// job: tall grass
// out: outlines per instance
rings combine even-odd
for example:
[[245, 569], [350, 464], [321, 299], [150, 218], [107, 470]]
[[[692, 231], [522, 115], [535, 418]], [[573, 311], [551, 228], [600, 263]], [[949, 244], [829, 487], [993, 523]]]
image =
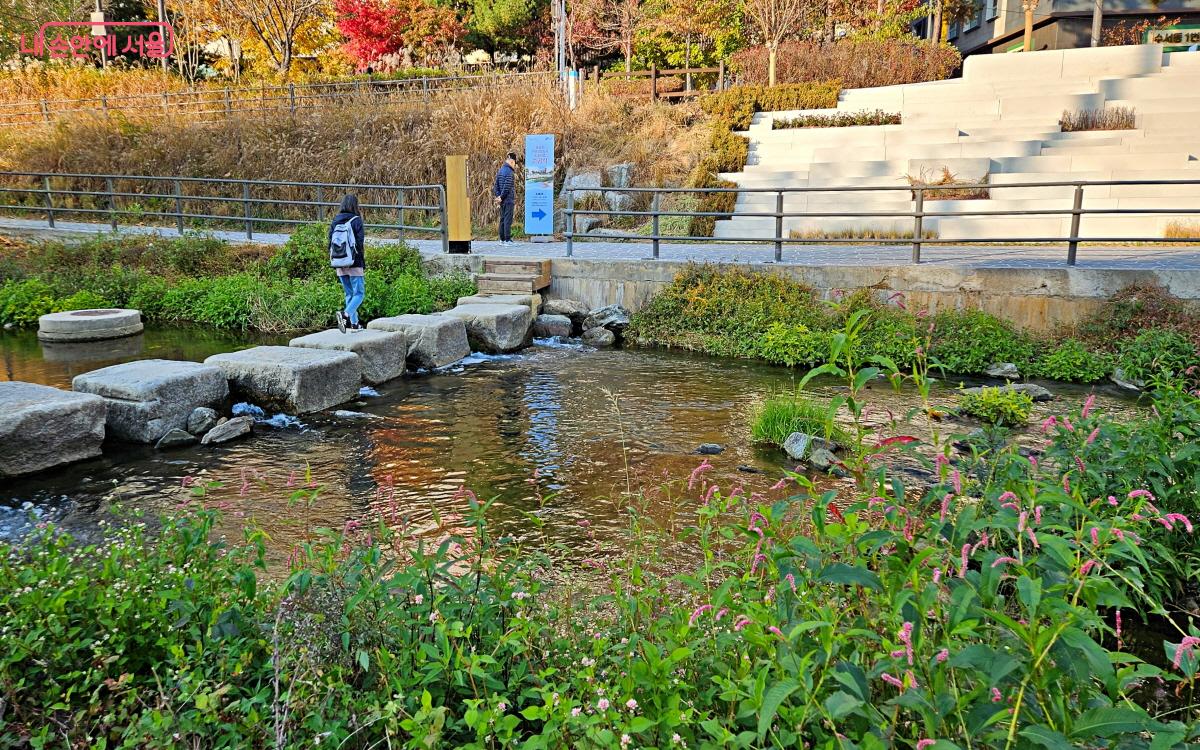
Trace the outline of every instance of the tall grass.
[[755, 412], [751, 429], [751, 435], [754, 442], [781, 446], [793, 432], [803, 432], [844, 444], [848, 442], [848, 433], [836, 424], [829, 404], [797, 392], [777, 394], [766, 399]]
[[1117, 130], [1130, 130], [1136, 128], [1136, 111], [1130, 107], [1119, 106], [1096, 109], [1085, 109], [1073, 111], [1064, 111], [1060, 121], [1061, 131], [1066, 132], [1100, 131]]

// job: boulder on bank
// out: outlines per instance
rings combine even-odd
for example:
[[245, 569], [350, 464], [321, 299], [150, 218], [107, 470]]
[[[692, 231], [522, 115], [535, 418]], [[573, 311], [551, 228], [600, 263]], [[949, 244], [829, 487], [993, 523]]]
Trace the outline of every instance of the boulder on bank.
[[598, 348], [604, 348], [614, 346], [616, 342], [616, 337], [611, 330], [601, 327], [596, 327], [584, 331], [582, 338], [583, 343]]
[[292, 339], [288, 346], [295, 347], [351, 352], [361, 359], [363, 381], [371, 385], [377, 385], [402, 376], [405, 371], [408, 347], [405, 333], [371, 329], [343, 332], [333, 329], [314, 333]]
[[803, 461], [809, 459], [812, 454], [819, 450], [831, 452], [838, 450], [838, 444], [820, 437], [797, 431], [790, 434], [781, 447], [792, 460]]
[[134, 361], [103, 368], [76, 376], [73, 381], [73, 390], [100, 396], [108, 402], [107, 419], [107, 435], [111, 438], [140, 443], [155, 444], [170, 430], [186, 428], [193, 411], [200, 407], [221, 406], [228, 396], [228, 384], [224, 373], [219, 367], [194, 362], [155, 359]]
[[245, 400], [275, 410], [299, 414], [319, 411], [355, 399], [361, 386], [362, 368], [359, 356], [348, 352], [281, 346], [262, 346], [240, 351], [210, 356], [204, 363], [219, 366], [229, 381], [233, 391]]
[[461, 305], [445, 312], [447, 316], [461, 319], [465, 324], [468, 341], [473, 350], [490, 354], [500, 354], [516, 351], [528, 345], [531, 333], [532, 321], [529, 308], [523, 305], [489, 304]]
[[48, 386], [14, 381], [0, 382], [0, 476], [16, 476], [28, 474], [73, 462], [99, 456], [104, 438], [108, 401], [96, 395], [66, 391]]
[[1018, 367], [1013, 363], [1006, 362], [1004, 363], [994, 363], [985, 370], [985, 374], [990, 377], [1011, 380], [1017, 380], [1021, 377]]
[[183, 429], [173, 428], [164, 435], [156, 442], [155, 447], [158, 450], [164, 450], [185, 447], [193, 445], [198, 442], [197, 436]]
[[[1012, 392], [1027, 394], [1034, 402], [1040, 402], [1052, 400], [1055, 396], [1049, 390], [1039, 385], [1028, 383], [1011, 383], [997, 388], [1001, 391]], [[977, 395], [982, 391], [985, 386], [962, 389], [961, 394]]]
[[587, 330], [599, 327], [605, 328], [618, 336], [622, 335], [630, 323], [630, 314], [628, 310], [618, 304], [612, 304], [592, 311], [583, 322], [583, 329]]
[[535, 319], [533, 329], [534, 338], [552, 338], [557, 337], [566, 338], [572, 336], [573, 326], [571, 319], [563, 315], [541, 314]]
[[471, 354], [465, 324], [462, 319], [442, 314], [419, 315], [408, 314], [372, 320], [367, 327], [372, 330], [400, 332], [406, 334], [408, 345], [408, 365], [415, 369], [433, 369], [450, 365]]
[[188, 419], [186, 427], [187, 432], [195, 436], [201, 436], [216, 426], [220, 418], [218, 414], [214, 409], [206, 407], [198, 407], [192, 411]]
[[565, 299], [547, 300], [543, 305], [542, 310], [544, 314], [565, 316], [570, 319], [575, 335], [583, 332], [583, 324], [588, 315], [589, 308], [582, 303], [574, 300]]
[[1116, 385], [1129, 390], [1140, 391], [1146, 386], [1144, 381], [1129, 377], [1120, 367], [1115, 368], [1110, 378]]

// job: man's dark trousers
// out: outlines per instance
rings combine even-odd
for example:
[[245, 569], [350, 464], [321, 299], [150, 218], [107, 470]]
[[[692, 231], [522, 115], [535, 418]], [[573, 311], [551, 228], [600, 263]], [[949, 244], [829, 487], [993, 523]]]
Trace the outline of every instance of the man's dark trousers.
[[502, 200], [500, 207], [500, 220], [499, 231], [500, 241], [504, 242], [508, 242], [512, 240], [511, 233], [511, 228], [513, 220], [515, 204], [515, 199], [511, 200]]

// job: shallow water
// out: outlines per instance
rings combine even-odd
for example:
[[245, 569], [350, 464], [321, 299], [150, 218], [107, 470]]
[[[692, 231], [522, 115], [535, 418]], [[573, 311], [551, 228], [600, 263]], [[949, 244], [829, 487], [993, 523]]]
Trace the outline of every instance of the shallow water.
[[[429, 526], [438, 513], [451, 518], [466, 511], [464, 485], [483, 499], [496, 498], [488, 517], [501, 534], [562, 544], [581, 552], [595, 538], [611, 538], [628, 523], [620, 496], [627, 489], [659, 488], [668, 479], [683, 479], [701, 460], [695, 449], [704, 442], [722, 445], [725, 452], [709, 458], [715, 468], [709, 476], [725, 487], [765, 492], [791, 464], [780, 451], [751, 444], [749, 435], [753, 409], [766, 395], [793, 388], [796, 370], [659, 350], [593, 350], [571, 343], [544, 342], [516, 356], [473, 356], [454, 367], [392, 381], [331, 412], [259, 423], [252, 438], [222, 446], [159, 452], [144, 446], [108, 444], [103, 457], [24, 479], [4, 481], [0, 494], [0, 538], [18, 536], [29, 527], [31, 510], [84, 534], [115, 504], [152, 512], [170, 508], [188, 497], [181, 484], [185, 476], [222, 483], [209, 497], [226, 510], [228, 533], [251, 520], [267, 531], [272, 558], [279, 559], [314, 526], [342, 527], [348, 520]], [[4, 378], [68, 387], [73, 375], [132, 358], [200, 359], [217, 352], [275, 341], [186, 330], [149, 330], [138, 341], [108, 342], [83, 352], [46, 350], [30, 333], [0, 335]], [[903, 418], [916, 405], [915, 394], [878, 384], [870, 390], [870, 420], [881, 424], [880, 433], [928, 434], [931, 425]], [[686, 493], [653, 493], [647, 511], [661, 521], [687, 513], [698, 500]], [[1074, 407], [1091, 389], [1057, 384], [1058, 402], [1038, 406], [1038, 418]], [[1114, 387], [1097, 388], [1100, 406], [1129, 413], [1137, 408]], [[321, 489], [314, 503], [291, 502], [296, 487], [306, 484], [306, 473]], [[935, 400], [941, 406], [954, 403], [948, 388], [939, 388]], [[973, 425], [942, 422], [943, 433], [970, 429]], [[810, 390], [831, 395], [837, 384], [823, 383]], [[889, 413], [902, 423], [883, 427]]]

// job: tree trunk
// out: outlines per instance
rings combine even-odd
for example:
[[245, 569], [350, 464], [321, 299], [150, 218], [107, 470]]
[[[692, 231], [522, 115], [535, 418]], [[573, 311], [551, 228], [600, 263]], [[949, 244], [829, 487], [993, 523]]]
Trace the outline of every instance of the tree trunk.
[[1103, 18], [1103, 8], [1104, 0], [1094, 0], [1093, 14], [1091, 35], [1090, 46], [1097, 47], [1101, 46], [1101, 41]]
[[768, 84], [771, 88], [776, 85], [776, 69], [777, 51], [778, 47], [777, 43], [768, 44]]
[[830, 42], [834, 41], [835, 27], [834, 0], [826, 0], [825, 7], [824, 30], [824, 38], [826, 42]]
[[1036, 6], [1036, 1], [1028, 0], [1024, 0], [1025, 21], [1023, 51], [1032, 51], [1033, 24], [1034, 10]]
[[[690, 70], [691, 33], [689, 32], [686, 37], [685, 56], [685, 69]], [[692, 74], [689, 72], [685, 74], [685, 90], [690, 92], [692, 88]]]
[[942, 17], [942, 6], [940, 0], [936, 4], [935, 9], [931, 17], [930, 35], [930, 39], [935, 45], [941, 41]]

